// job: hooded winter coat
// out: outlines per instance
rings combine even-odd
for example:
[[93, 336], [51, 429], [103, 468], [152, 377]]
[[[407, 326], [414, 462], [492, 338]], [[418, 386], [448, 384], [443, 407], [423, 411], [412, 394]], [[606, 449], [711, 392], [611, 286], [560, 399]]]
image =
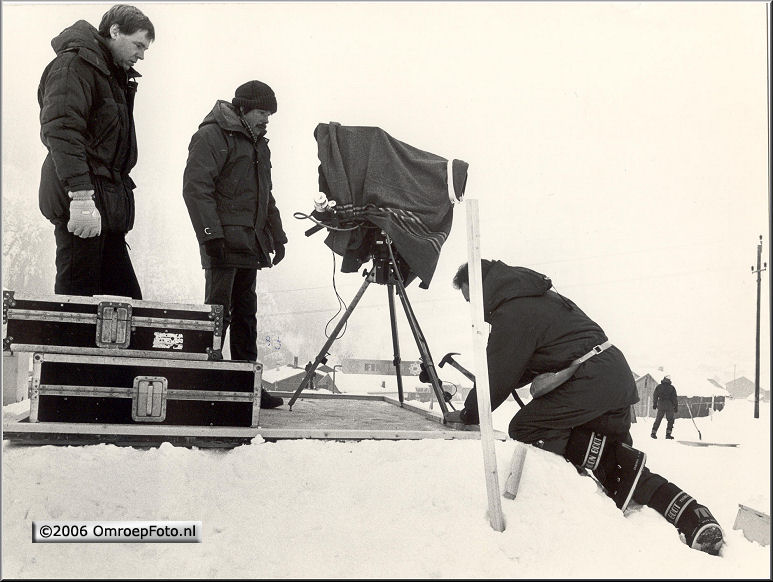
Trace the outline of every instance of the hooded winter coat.
[[653, 408], [656, 409], [660, 408], [664, 410], [671, 408], [676, 412], [678, 409], [678, 401], [676, 389], [668, 378], [664, 378], [662, 382], [657, 385], [653, 393]]
[[137, 147], [133, 117], [133, 107], [137, 84], [133, 79], [140, 76], [133, 68], [126, 71], [114, 64], [107, 42], [90, 23], [80, 20], [50, 41], [57, 57], [45, 69], [38, 88], [38, 100], [40, 107], [41, 139], [49, 151], [42, 167], [39, 194], [39, 206], [44, 216], [54, 223], [66, 223], [69, 218], [69, 191], [95, 190], [95, 202], [103, 218], [103, 231], [126, 233], [132, 228], [135, 214], [133, 189], [135, 185], [128, 174], [137, 162]]
[[[232, 105], [226, 101], [219, 100], [200, 125], [190, 142], [188, 159], [183, 178], [183, 195], [200, 247], [202, 268], [221, 267], [258, 268], [271, 267], [270, 253], [275, 251], [278, 244], [286, 245], [287, 239], [272, 191], [270, 152], [267, 138], [260, 136], [256, 146]], [[226, 248], [225, 259], [217, 262], [205, 252], [204, 242], [224, 237]]]
[[[603, 330], [570, 300], [551, 290], [552, 283], [546, 276], [526, 268], [509, 266], [500, 261], [482, 260], [484, 317], [491, 327], [487, 348], [488, 367], [492, 410], [504, 402], [514, 388], [525, 386], [538, 374], [560, 370], [608, 339]], [[632, 373], [621, 352], [613, 346], [583, 363], [568, 381], [539, 399], [544, 402], [556, 402], [556, 417], [579, 410], [588, 411], [584, 422], [607, 411], [619, 409], [637, 402], [638, 397]], [[466, 423], [478, 422], [477, 396], [474, 389], [467, 397], [462, 415]]]

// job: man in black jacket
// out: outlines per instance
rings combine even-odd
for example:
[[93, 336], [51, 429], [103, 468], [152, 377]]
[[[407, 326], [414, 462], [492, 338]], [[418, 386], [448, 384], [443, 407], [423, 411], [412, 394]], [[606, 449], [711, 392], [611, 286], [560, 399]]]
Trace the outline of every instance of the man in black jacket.
[[42, 167], [39, 194], [39, 204], [42, 214], [55, 225], [56, 253], [56, 272], [55, 293], [78, 295], [112, 294], [141, 299], [141, 291], [127, 249], [125, 234], [133, 227], [135, 210], [133, 189], [135, 185], [128, 174], [137, 162], [137, 146], [133, 116], [134, 97], [137, 89], [135, 63], [141, 59], [155, 37], [153, 23], [134, 6], [116, 5], [103, 15], [99, 30], [81, 19], [50, 42], [57, 56], [44, 70], [38, 90], [40, 110], [41, 138], [48, 151]]
[[[263, 82], [253, 80], [237, 88], [232, 102], [218, 100], [192, 137], [183, 178], [183, 195], [200, 248], [201, 263], [205, 273], [205, 303], [224, 305], [224, 334], [230, 325], [230, 346], [232, 360], [257, 361], [257, 309], [256, 278], [258, 269], [275, 266], [284, 258], [287, 239], [272, 191], [270, 152], [265, 134], [269, 116], [277, 111], [277, 103], [273, 90]], [[272, 408], [281, 405], [282, 399], [263, 392], [261, 407]]]
[[[639, 400], [633, 376], [622, 352], [610, 343], [603, 330], [571, 301], [551, 289], [552, 283], [548, 277], [526, 268], [509, 266], [500, 261], [482, 260], [484, 316], [491, 327], [487, 348], [487, 355], [492, 409], [496, 409], [516, 389], [531, 383], [533, 399], [514, 416], [509, 427], [510, 437], [563, 456], [582, 472], [592, 471], [619, 509], [624, 511], [632, 499], [655, 509], [675, 526], [690, 547], [717, 554], [723, 542], [721, 529], [710, 512], [678, 487], [645, 467], [646, 455], [632, 447], [630, 407]], [[464, 409], [446, 415], [446, 421], [478, 425], [477, 395], [474, 388], [466, 399]], [[469, 302], [469, 267], [464, 263], [454, 278], [454, 284]], [[568, 368], [564, 383], [548, 386], [540, 381]]]
[[678, 410], [678, 399], [676, 390], [671, 381], [670, 376], [666, 375], [654, 390], [653, 395], [653, 409], [657, 410], [657, 416], [652, 428], [651, 437], [656, 439], [658, 430], [664, 415], [666, 416], [667, 422], [665, 439], [673, 439], [672, 433], [674, 422], [675, 414]]

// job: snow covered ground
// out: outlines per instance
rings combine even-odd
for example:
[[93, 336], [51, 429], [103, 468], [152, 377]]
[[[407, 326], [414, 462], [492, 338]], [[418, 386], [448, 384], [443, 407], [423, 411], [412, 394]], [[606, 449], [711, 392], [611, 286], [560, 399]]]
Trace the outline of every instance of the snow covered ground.
[[[720, 557], [707, 556], [680, 543], [676, 530], [650, 508], [637, 508], [624, 517], [590, 478], [582, 477], [560, 457], [530, 448], [517, 500], [502, 500], [507, 529], [500, 534], [490, 528], [479, 441], [324, 442], [316, 441], [260, 442], [230, 450], [194, 450], [165, 445], [149, 451], [105, 445], [78, 447], [28, 447], [3, 442], [2, 575], [6, 578], [372, 578], [770, 578], [770, 548], [746, 540], [740, 531], [732, 529], [739, 503], [770, 512], [770, 406], [761, 404], [761, 419], [753, 419], [752, 402], [733, 402], [712, 418], [695, 419], [704, 442], [740, 443], [739, 447], [695, 447], [663, 440], [650, 440], [651, 420], [642, 419], [632, 427], [635, 444], [648, 453], [648, 466], [676, 482], [710, 508], [725, 530], [727, 542]], [[32, 544], [32, 520], [140, 520], [201, 521], [204, 530], [200, 544], [107, 543]], [[514, 441], [496, 443], [500, 483], [506, 478]], [[677, 439], [698, 441], [698, 432], [690, 420], [678, 419], [674, 433]], [[516, 405], [510, 401], [495, 412], [495, 427], [504, 431]], [[24, 402], [4, 407], [4, 413], [24, 409]]]

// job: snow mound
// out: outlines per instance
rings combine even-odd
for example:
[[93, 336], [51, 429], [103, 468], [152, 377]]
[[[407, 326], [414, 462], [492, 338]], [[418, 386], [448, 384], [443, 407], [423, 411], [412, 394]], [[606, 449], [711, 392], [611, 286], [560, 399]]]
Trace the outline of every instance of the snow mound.
[[[507, 527], [501, 534], [490, 528], [480, 442], [472, 441], [333, 442], [304, 440], [269, 443], [260, 438], [233, 450], [197, 450], [164, 445], [144, 450], [102, 444], [82, 447], [24, 446], [3, 442], [3, 576], [28, 578], [244, 578], [727, 578], [770, 577], [769, 549], [748, 541], [732, 527], [739, 502], [769, 490], [769, 438], [760, 441], [770, 425], [749, 423], [745, 410], [731, 410], [726, 420], [751, 425], [734, 436], [746, 439], [740, 447], [692, 447], [646, 438], [652, 425], [642, 421], [634, 425], [634, 443], [648, 453], [648, 467], [672, 479], [709, 507], [725, 529], [727, 544], [720, 558], [707, 555], [682, 545], [675, 529], [649, 507], [637, 507], [624, 516], [589, 477], [582, 477], [561, 457], [530, 447], [517, 499], [501, 500]], [[202, 544], [30, 544], [31, 520], [191, 520], [203, 522]], [[512, 440], [496, 442], [500, 487], [504, 484], [515, 445]], [[677, 438], [696, 437], [690, 421], [678, 420], [675, 431]], [[505, 406], [495, 416], [499, 430], [514, 410]], [[712, 422], [718, 430], [725, 423], [717, 413]], [[706, 419], [703, 439], [713, 433]]]

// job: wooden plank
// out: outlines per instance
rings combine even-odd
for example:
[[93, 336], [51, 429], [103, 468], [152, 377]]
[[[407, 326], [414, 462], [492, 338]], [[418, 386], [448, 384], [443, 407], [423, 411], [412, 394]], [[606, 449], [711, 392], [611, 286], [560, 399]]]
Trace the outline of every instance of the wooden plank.
[[[310, 390], [306, 390], [299, 395], [299, 400], [308, 399], [353, 400], [383, 401], [386, 397], [382, 395], [360, 394], [345, 393], [343, 394], [336, 394], [328, 392], [317, 392]], [[279, 396], [285, 398], [293, 397], [294, 392], [290, 391], [278, 391], [270, 390], [269, 392], [273, 395]]]
[[495, 531], [504, 531], [505, 527], [501, 504], [496, 454], [494, 444], [489, 387], [488, 368], [486, 353], [486, 340], [483, 309], [483, 296], [481, 266], [478, 201], [474, 199], [466, 199], [467, 221], [469, 288], [469, 292], [472, 322], [472, 330], [475, 361], [478, 411], [489, 509], [490, 524]]
[[[412, 404], [405, 402], [401, 404], [398, 400], [391, 397], [384, 397], [384, 401], [388, 403], [414, 412], [430, 420], [443, 424], [443, 417], [434, 412]], [[473, 425], [465, 425], [464, 428], [453, 428], [454, 432], [460, 431], [477, 433], [481, 432]], [[494, 430], [493, 435], [496, 440], [505, 441], [509, 440], [509, 436], [503, 432]], [[447, 428], [451, 425], [446, 425]]]
[[428, 430], [424, 431], [414, 430], [379, 430], [337, 429], [333, 430], [323, 429], [294, 428], [282, 429], [259, 429], [260, 435], [265, 439], [317, 439], [340, 440], [402, 440], [443, 439], [447, 440], [460, 439], [480, 439], [480, 433], [469, 431], [445, 430]]
[[265, 439], [316, 439], [339, 440], [390, 440], [453, 439], [467, 440], [480, 438], [480, 433], [473, 431], [439, 430], [340, 429], [286, 428], [254, 428], [142, 425], [129, 425], [40, 422], [36, 423], [22, 422], [28, 418], [28, 414], [18, 416], [16, 420], [3, 423], [4, 439], [27, 434], [48, 435], [84, 435], [139, 436], [160, 438], [169, 437], [242, 438], [251, 439], [259, 435]]
[[503, 496], [508, 499], [516, 499], [522, 475], [528, 448], [524, 443], [517, 442], [511, 462], [511, 469], [505, 484]]
[[412, 411], [425, 417], [426, 418], [442, 424], [443, 423], [443, 419], [442, 415], [407, 402], [400, 403], [399, 400], [391, 397], [384, 396], [384, 401], [393, 405]]

